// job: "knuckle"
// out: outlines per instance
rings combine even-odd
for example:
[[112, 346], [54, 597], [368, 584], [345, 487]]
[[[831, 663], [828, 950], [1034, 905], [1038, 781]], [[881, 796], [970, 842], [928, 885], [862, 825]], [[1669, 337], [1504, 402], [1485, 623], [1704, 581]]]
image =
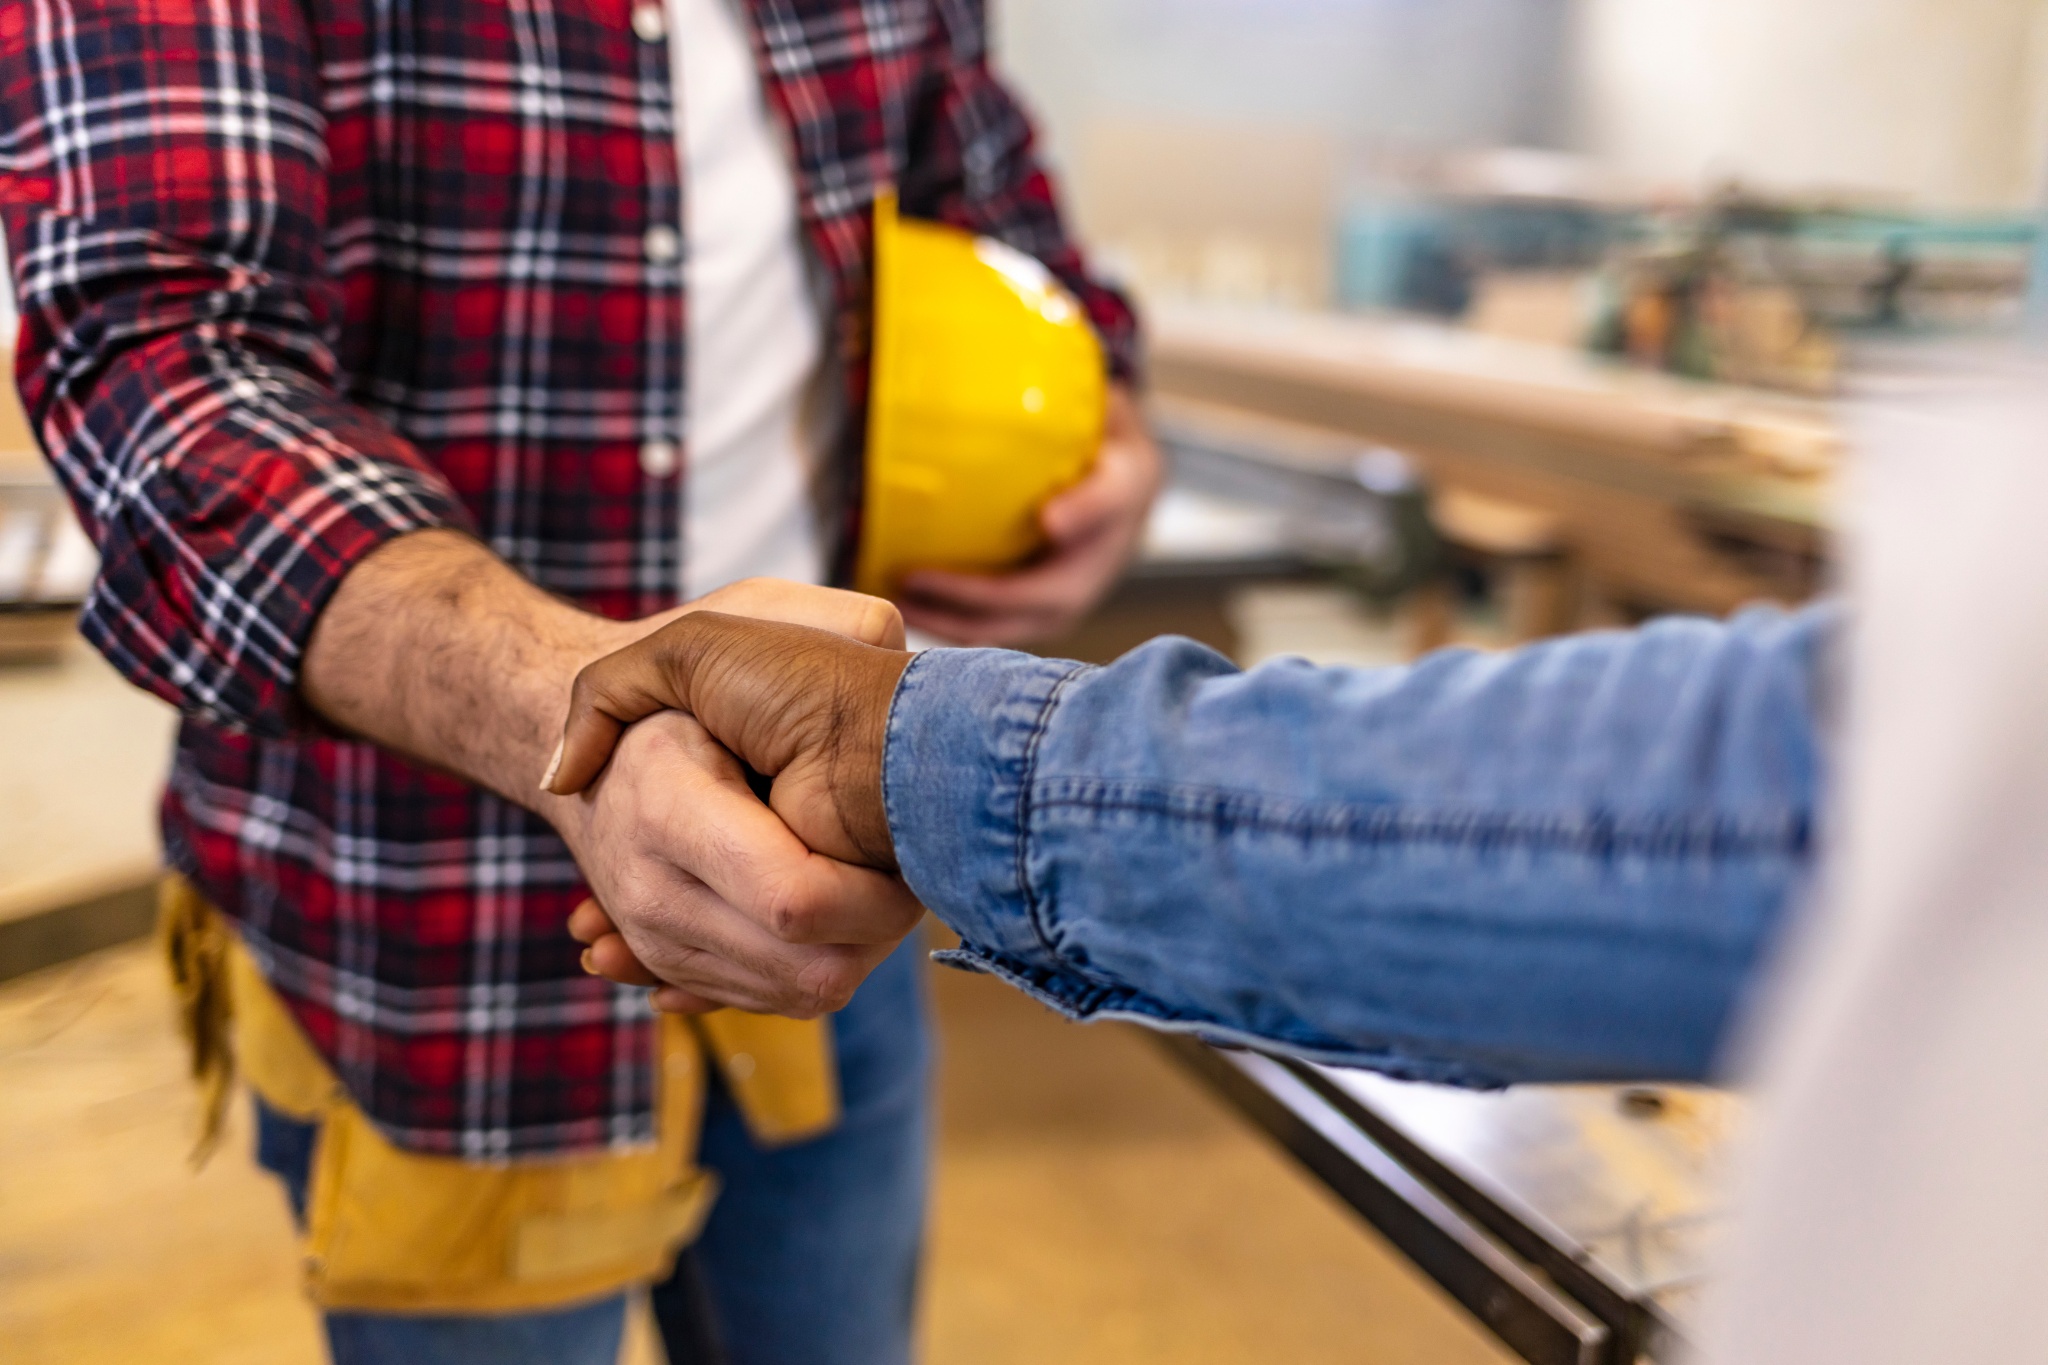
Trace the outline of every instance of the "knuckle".
[[675, 713], [662, 713], [651, 719], [653, 723], [646, 721], [627, 726], [620, 732], [614, 752], [625, 757], [630, 765], [651, 764], [668, 755], [677, 746], [673, 725], [665, 723], [666, 717]]
[[729, 583], [699, 597], [691, 605], [694, 612], [721, 612], [740, 608], [760, 595], [764, 586], [764, 580], [758, 577], [751, 577]]
[[885, 645], [902, 638], [904, 627], [900, 610], [894, 603], [878, 598], [869, 598], [867, 603], [859, 637], [868, 644]]
[[836, 955], [822, 954], [811, 959], [800, 969], [797, 979], [796, 1005], [811, 1017], [835, 1013], [845, 1008], [850, 1001], [859, 982], [858, 976], [851, 966]]
[[791, 943], [804, 943], [815, 933], [823, 908], [817, 895], [805, 884], [783, 877], [771, 883], [765, 889], [760, 910], [764, 926], [778, 939]]

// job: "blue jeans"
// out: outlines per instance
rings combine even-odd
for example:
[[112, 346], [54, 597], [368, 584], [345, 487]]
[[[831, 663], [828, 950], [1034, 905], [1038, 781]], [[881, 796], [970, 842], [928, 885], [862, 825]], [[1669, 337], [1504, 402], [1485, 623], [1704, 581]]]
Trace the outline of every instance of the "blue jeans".
[[[652, 1288], [652, 1305], [672, 1365], [907, 1365], [929, 1166], [929, 1049], [920, 946], [915, 937], [891, 956], [833, 1021], [844, 1107], [843, 1123], [823, 1139], [767, 1152], [754, 1146], [728, 1093], [715, 1084], [708, 1102], [700, 1159], [724, 1181], [724, 1191], [699, 1239], [669, 1281]], [[620, 1295], [551, 1312], [488, 1316], [432, 1316], [332, 1313], [324, 1319], [334, 1365], [615, 1365], [623, 1333], [625, 1298]], [[302, 1217], [315, 1131], [257, 1103], [257, 1159], [284, 1182], [295, 1216]]]

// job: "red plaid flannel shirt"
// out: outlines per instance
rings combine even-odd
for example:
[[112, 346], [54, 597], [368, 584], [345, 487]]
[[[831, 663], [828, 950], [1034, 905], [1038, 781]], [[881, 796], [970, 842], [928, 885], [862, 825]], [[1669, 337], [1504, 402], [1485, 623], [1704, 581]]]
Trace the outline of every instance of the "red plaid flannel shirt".
[[[170, 858], [235, 918], [279, 992], [366, 1112], [407, 1148], [487, 1159], [641, 1141], [651, 1136], [650, 1025], [643, 1000], [583, 976], [562, 924], [583, 889], [567, 850], [545, 823], [502, 800], [369, 747], [309, 733], [293, 698], [314, 618], [349, 568], [386, 539], [424, 527], [466, 526], [538, 583], [612, 616], [642, 615], [672, 604], [678, 585], [681, 480], [641, 467], [644, 443], [682, 440], [684, 275], [647, 236], [682, 219], [665, 41], [639, 38], [624, 0], [0, 0], [0, 199], [24, 318], [17, 377], [34, 426], [105, 560], [83, 623], [90, 639], [128, 676], [186, 713], [163, 816]], [[981, 0], [747, 0], [756, 58], [792, 154], [808, 241], [829, 277], [858, 432], [871, 258], [868, 209], [879, 187], [898, 185], [907, 211], [994, 235], [1042, 258], [1077, 290], [1126, 371], [1134, 327], [1123, 301], [1088, 280], [1062, 229], [1024, 117], [987, 68]]]

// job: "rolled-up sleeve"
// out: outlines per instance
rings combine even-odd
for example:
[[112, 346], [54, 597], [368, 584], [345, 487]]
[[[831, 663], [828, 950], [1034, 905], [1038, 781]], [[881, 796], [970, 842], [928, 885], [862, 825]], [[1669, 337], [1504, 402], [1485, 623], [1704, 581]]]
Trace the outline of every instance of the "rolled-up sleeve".
[[378, 545], [413, 530], [467, 526], [466, 512], [438, 473], [387, 425], [339, 396], [332, 344], [342, 312], [323, 257], [328, 158], [315, 55], [304, 11], [285, 0], [237, 5], [162, 6], [135, 0], [33, 0], [0, 13], [0, 199], [23, 321], [16, 375], [33, 429], [103, 558], [82, 629], [124, 675], [192, 715], [263, 734], [286, 734], [304, 719], [295, 700], [301, 660], [316, 619], [345, 575]]

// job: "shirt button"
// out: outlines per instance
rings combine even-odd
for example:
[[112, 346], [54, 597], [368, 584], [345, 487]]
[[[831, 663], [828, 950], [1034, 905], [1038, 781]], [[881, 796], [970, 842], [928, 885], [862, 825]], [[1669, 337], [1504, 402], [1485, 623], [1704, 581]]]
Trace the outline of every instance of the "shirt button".
[[742, 1052], [732, 1054], [728, 1059], [727, 1068], [730, 1075], [735, 1081], [744, 1081], [752, 1077], [756, 1069], [756, 1061], [750, 1054]]
[[644, 235], [644, 249], [647, 260], [657, 263], [666, 263], [674, 261], [680, 256], [682, 244], [680, 234], [674, 227], [663, 224], [649, 228]]
[[675, 443], [663, 440], [653, 440], [643, 444], [640, 451], [640, 464], [645, 474], [652, 478], [666, 478], [676, 473], [680, 463], [679, 450]]
[[647, 2], [634, 5], [631, 14], [631, 25], [637, 37], [650, 44], [662, 41], [667, 34], [667, 20], [664, 6], [660, 3]]

